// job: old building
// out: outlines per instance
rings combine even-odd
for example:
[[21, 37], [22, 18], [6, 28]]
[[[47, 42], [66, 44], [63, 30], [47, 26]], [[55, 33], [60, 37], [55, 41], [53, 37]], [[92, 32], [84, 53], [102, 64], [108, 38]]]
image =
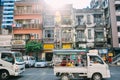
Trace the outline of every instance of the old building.
[[[17, 50], [23, 52], [25, 56], [25, 44], [26, 44], [28, 40], [33, 40], [42, 41], [42, 29], [43, 25], [42, 27], [43, 18], [42, 14], [44, 3], [42, 0], [22, 0], [20, 1], [16, 1], [15, 3], [14, 18], [14, 24], [12, 28], [13, 28], [13, 32], [11, 33], [13, 33], [12, 46], [12, 50]], [[35, 56], [37, 55], [34, 54], [29, 54]], [[42, 55], [38, 55], [39, 57]]]
[[106, 33], [105, 29], [106, 31], [104, 24], [104, 11], [100, 9], [76, 9], [75, 12], [75, 18], [76, 24], [75, 28], [76, 32], [76, 47], [79, 48], [91, 48], [89, 49], [93, 48], [95, 49], [100, 48], [98, 49], [106, 48], [107, 46], [106, 37]]
[[107, 33], [107, 45], [109, 49], [110, 47], [110, 50], [114, 52], [115, 50], [115, 55], [118, 54], [119, 54], [120, 50], [120, 37], [119, 39], [120, 35], [119, 33], [120, 31], [120, 25], [119, 27], [120, 23], [119, 25], [120, 17], [120, 12], [119, 14], [120, 10], [120, 1], [118, 0], [101, 0], [101, 4], [93, 4], [99, 2], [99, 0], [92, 0], [91, 2], [91, 6], [95, 6], [96, 5], [100, 7], [91, 7], [94, 8], [100, 8], [104, 10], [105, 18], [106, 21], [105, 21]]
[[[51, 7], [48, 5], [47, 4], [45, 9], [44, 7], [44, 18], [43, 33], [44, 50], [44, 56], [46, 60], [48, 56], [49, 57], [52, 56], [53, 53], [52, 52], [53, 49], [72, 49], [73, 47], [74, 40], [72, 39], [74, 39], [73, 36], [74, 26], [73, 21], [74, 23], [73, 19], [74, 20], [73, 12], [73, 8], [71, 4], [67, 4], [63, 6], [60, 6], [62, 7], [56, 9]], [[49, 58], [48, 60], [50, 60]]]

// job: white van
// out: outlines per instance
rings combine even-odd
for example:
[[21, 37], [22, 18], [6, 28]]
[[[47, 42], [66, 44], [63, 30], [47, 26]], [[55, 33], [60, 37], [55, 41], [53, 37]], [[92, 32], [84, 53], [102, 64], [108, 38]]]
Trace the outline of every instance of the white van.
[[36, 62], [35, 57], [31, 56], [23, 56], [23, 57], [25, 64], [26, 67], [30, 67], [34, 66], [35, 62]]
[[25, 66], [24, 61], [22, 55], [22, 53], [18, 52], [5, 51], [1, 51], [3, 52], [0, 52], [0, 80], [5, 80], [9, 78], [9, 76], [17, 76], [24, 72], [25, 70]]
[[90, 78], [92, 80], [102, 80], [102, 78], [110, 78], [110, 71], [108, 66], [102, 59], [98, 54], [94, 53], [87, 53], [86, 51], [80, 50], [53, 50], [53, 56], [54, 70], [54, 74], [59, 77], [62, 79], [60, 80], [68, 80], [72, 78], [73, 79], [78, 79], [82, 77], [83, 78]]

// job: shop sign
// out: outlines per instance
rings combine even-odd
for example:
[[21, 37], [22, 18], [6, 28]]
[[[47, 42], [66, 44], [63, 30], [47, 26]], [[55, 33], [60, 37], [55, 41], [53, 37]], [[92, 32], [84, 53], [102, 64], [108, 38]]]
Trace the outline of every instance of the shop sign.
[[102, 54], [108, 54], [108, 49], [99, 49], [99, 53]]
[[63, 49], [71, 49], [71, 47], [72, 49], [71, 44], [63, 44]]
[[107, 53], [109, 54], [107, 55], [112, 57], [113, 55], [113, 53]]
[[7, 46], [11, 46], [11, 42], [12, 36], [10, 35], [0, 35], [0, 46], [4, 46], [3, 47]]
[[25, 41], [23, 40], [12, 40], [12, 45], [25, 45]]
[[89, 50], [89, 53], [93, 53], [98, 54], [98, 50], [96, 49], [92, 50]]
[[54, 44], [44, 44], [44, 49], [54, 49]]

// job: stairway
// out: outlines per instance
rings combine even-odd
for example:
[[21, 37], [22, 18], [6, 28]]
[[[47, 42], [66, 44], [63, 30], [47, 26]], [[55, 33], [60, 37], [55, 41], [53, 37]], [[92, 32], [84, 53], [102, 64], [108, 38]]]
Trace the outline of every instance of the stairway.
[[116, 63], [120, 61], [120, 54], [119, 54], [112, 58], [113, 62], [112, 60], [112, 64], [118, 64]]

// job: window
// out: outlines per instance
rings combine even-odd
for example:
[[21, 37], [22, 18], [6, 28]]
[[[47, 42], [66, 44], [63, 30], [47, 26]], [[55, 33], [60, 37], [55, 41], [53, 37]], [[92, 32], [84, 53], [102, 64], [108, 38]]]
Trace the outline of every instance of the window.
[[45, 26], [50, 26], [54, 25], [54, 16], [50, 15], [46, 15], [45, 18], [44, 22]]
[[26, 39], [30, 39], [30, 35], [27, 35], [26, 33], [25, 38]]
[[45, 30], [45, 38], [54, 38], [54, 31], [52, 30]]
[[84, 31], [82, 30], [78, 32], [77, 37], [80, 38], [85, 38], [84, 35]]
[[88, 29], [88, 39], [91, 39], [92, 37], [91, 33], [91, 29]]
[[97, 32], [96, 34], [96, 38], [103, 38], [103, 32]]
[[65, 25], [71, 25], [71, 21], [70, 16], [62, 16], [62, 24]]
[[116, 4], [115, 7], [116, 11], [120, 11], [120, 5], [118, 4]]
[[90, 15], [87, 15], [87, 23], [90, 24], [91, 24], [91, 20]]
[[83, 25], [84, 24], [83, 20], [83, 16], [81, 15], [82, 16], [77, 16], [78, 25]]
[[15, 35], [15, 39], [19, 39], [18, 40], [22, 39], [22, 35]]
[[39, 34], [34, 34], [34, 38], [36, 39], [39, 39]]
[[118, 32], [120, 32], [120, 26], [117, 27]]
[[91, 63], [97, 63], [104, 64], [102, 60], [97, 56], [89, 56], [90, 62]]
[[120, 42], [120, 38], [118, 38], [119, 44]]
[[116, 20], [119, 21], [120, 21], [120, 16], [116, 16]]
[[102, 14], [94, 14], [94, 23], [101, 23], [102, 21]]
[[14, 58], [12, 54], [8, 53], [2, 53], [1, 58], [2, 60], [12, 63], [14, 62]]

